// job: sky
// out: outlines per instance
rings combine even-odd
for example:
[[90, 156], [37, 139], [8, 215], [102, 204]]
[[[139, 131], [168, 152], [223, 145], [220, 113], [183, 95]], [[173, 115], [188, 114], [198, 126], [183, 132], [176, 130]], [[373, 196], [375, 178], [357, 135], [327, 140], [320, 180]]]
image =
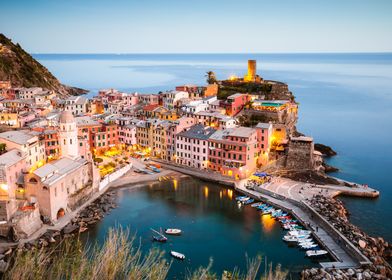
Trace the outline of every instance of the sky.
[[0, 11], [0, 31], [32, 53], [249, 53], [338, 52], [392, 52], [392, 0], [277, 0], [273, 1], [255, 0], [120, 0], [113, 1], [104, 0], [1, 0]]

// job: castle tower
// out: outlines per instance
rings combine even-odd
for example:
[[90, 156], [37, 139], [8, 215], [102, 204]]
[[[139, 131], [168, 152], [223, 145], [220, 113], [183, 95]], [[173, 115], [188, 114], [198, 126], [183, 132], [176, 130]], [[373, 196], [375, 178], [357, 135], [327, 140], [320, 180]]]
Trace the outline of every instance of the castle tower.
[[245, 81], [250, 82], [254, 82], [256, 78], [256, 60], [248, 60], [248, 70], [247, 74], [244, 78]]
[[60, 125], [59, 134], [59, 139], [61, 150], [62, 156], [67, 156], [73, 158], [78, 157], [78, 147], [77, 128], [75, 120], [71, 112], [69, 111], [64, 111], [60, 114], [59, 121], [59, 127]]

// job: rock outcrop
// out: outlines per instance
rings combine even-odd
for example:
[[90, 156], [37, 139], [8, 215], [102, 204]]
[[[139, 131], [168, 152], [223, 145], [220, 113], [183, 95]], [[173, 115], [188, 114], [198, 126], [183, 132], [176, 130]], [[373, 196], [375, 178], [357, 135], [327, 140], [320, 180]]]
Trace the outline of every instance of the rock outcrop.
[[19, 44], [15, 44], [3, 34], [0, 33], [0, 81], [6, 81], [10, 80], [13, 87], [41, 87], [48, 90], [52, 90], [61, 96], [78, 95], [86, 93], [87, 91], [82, 89], [68, 86], [61, 84], [59, 80], [55, 77], [42, 65], [23, 49]]

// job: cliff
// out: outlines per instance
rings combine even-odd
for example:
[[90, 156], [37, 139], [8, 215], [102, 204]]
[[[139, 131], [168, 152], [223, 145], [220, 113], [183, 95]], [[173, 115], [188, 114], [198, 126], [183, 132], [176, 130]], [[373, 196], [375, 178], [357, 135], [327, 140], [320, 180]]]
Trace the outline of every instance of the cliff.
[[42, 65], [23, 49], [19, 44], [15, 44], [3, 34], [0, 33], [0, 80], [11, 80], [12, 87], [41, 87], [46, 89], [53, 90], [61, 96], [85, 94], [87, 91], [82, 89], [68, 86], [61, 84], [59, 80], [55, 77]]

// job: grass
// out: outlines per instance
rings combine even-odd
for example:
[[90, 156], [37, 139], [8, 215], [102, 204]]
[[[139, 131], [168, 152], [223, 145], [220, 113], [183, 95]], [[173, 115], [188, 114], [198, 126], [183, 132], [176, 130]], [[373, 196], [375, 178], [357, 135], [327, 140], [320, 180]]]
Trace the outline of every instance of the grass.
[[[66, 279], [81, 280], [94, 279], [101, 280], [127, 279], [132, 280], [147, 279], [160, 280], [166, 279], [171, 265], [164, 257], [164, 252], [152, 248], [147, 254], [142, 254], [140, 246], [134, 246], [135, 239], [130, 237], [129, 230], [124, 230], [120, 228], [110, 229], [107, 238], [102, 246], [84, 247], [78, 239], [66, 239], [54, 247], [49, 248], [35, 249], [25, 252], [17, 252], [12, 261], [9, 269], [4, 275], [4, 279], [14, 280], [27, 279], [44, 280], [48, 279], [55, 280]], [[224, 272], [222, 276], [217, 276], [212, 270], [212, 258], [207, 267], [201, 267], [185, 277], [190, 280], [233, 279], [255, 280], [258, 274], [262, 263], [262, 257], [252, 259], [247, 259], [247, 271], [243, 274], [237, 269], [231, 272]], [[275, 269], [270, 265], [266, 264], [264, 273], [260, 279], [269, 280], [279, 280], [286, 279], [287, 272], [281, 270], [279, 264]]]

